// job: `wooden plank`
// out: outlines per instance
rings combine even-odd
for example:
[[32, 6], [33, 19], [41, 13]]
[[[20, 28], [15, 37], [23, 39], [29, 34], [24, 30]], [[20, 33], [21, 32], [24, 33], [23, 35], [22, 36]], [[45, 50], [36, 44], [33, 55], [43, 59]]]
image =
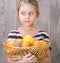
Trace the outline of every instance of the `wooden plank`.
[[[60, 44], [59, 42], [60, 40], [59, 38], [58, 40], [59, 36], [60, 35], [57, 35], [60, 33], [59, 25], [60, 27], [59, 22], [59, 18], [60, 14], [59, 16], [59, 10], [57, 9], [59, 9], [58, 5], [57, 1], [58, 2], [57, 0], [51, 0], [51, 4], [49, 5], [51, 5], [50, 10], [51, 8], [51, 17], [50, 21], [51, 19], [50, 24], [50, 34], [52, 45], [52, 63], [59, 63], [60, 62], [59, 58], [60, 59], [59, 55], [60, 55], [59, 51], [60, 49], [58, 46], [58, 44]], [[59, 29], [59, 30], [58, 31], [58, 29]], [[58, 33], [58, 32], [59, 32], [59, 33]]]
[[[7, 2], [6, 3], [7, 0], [6, 1], [2, 0], [0, 0], [0, 62], [4, 63], [5, 61], [6, 63], [6, 55], [4, 55], [3, 49], [2, 45], [3, 47], [2, 43], [4, 39], [5, 32], [5, 28], [6, 16], [6, 7], [5, 9]], [[5, 60], [4, 61], [4, 59], [5, 59]]]
[[[49, 24], [50, 20], [50, 0], [38, 0], [39, 4], [40, 14], [39, 20], [37, 22], [36, 26], [38, 27], [39, 25], [39, 28], [45, 30], [48, 34], [49, 32], [50, 28], [49, 30], [50, 24], [49, 26], [50, 22]], [[37, 26], [37, 24], [38, 24], [38, 25]]]
[[5, 40], [6, 42], [8, 32], [13, 29], [16, 29], [16, 18], [15, 14], [17, 13], [15, 13], [16, 7], [15, 9], [16, 5], [16, 0], [0, 0], [0, 62], [3, 63], [7, 63], [6, 59], [7, 61], [7, 58], [5, 52], [3, 49], [3, 44], [2, 44]]
[[[5, 41], [7, 34], [9, 31], [10, 30], [17, 28], [16, 27], [15, 23], [16, 25], [16, 14], [15, 16], [16, 12], [15, 14], [16, 10], [15, 12], [16, 8], [16, 2], [15, 0], [14, 1], [10, 0], [4, 0], [6, 1], [2, 0], [1, 0], [0, 4], [1, 2], [0, 7], [0, 28], [1, 32], [0, 36], [1, 42]], [[12, 3], [11, 5], [11, 2], [15, 2], [14, 4]], [[3, 38], [5, 40], [2, 40], [2, 36]]]

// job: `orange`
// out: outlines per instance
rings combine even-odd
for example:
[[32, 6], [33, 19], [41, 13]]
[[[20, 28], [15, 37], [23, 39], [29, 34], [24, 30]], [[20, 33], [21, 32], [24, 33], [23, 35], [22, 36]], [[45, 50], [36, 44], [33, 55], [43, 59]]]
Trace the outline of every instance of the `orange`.
[[23, 42], [23, 39], [16, 39], [16, 42]]
[[29, 42], [32, 46], [34, 43], [34, 38], [33, 40], [32, 36], [28, 35], [25, 35], [23, 38], [23, 42]]
[[34, 43], [34, 46], [40, 46], [40, 43], [37, 39]]
[[22, 47], [29, 47], [30, 45], [30, 43], [28, 42], [23, 42], [22, 45]]
[[21, 39], [16, 39], [16, 46], [21, 47], [22, 46], [23, 40]]
[[34, 44], [34, 46], [43, 46], [47, 44], [48, 43], [43, 40], [38, 40], [40, 41], [36, 40]]
[[8, 41], [6, 44], [6, 46], [16, 46], [16, 40], [11, 40], [13, 41]]
[[43, 40], [39, 40], [41, 46], [48, 44], [47, 43], [47, 42]]

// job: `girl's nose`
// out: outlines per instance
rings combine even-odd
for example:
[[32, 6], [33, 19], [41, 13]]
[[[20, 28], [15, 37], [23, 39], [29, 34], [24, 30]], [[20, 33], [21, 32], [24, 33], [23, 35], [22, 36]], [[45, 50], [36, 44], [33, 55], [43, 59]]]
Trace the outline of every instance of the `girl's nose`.
[[29, 19], [29, 14], [26, 14], [26, 18]]

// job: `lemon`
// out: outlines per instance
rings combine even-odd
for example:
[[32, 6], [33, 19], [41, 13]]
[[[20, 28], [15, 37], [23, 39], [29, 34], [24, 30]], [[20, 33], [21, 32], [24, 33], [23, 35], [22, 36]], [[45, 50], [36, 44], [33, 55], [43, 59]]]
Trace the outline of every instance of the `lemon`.
[[34, 43], [34, 38], [31, 38], [33, 37], [29, 35], [25, 35], [23, 38], [23, 42], [29, 42], [32, 46]]

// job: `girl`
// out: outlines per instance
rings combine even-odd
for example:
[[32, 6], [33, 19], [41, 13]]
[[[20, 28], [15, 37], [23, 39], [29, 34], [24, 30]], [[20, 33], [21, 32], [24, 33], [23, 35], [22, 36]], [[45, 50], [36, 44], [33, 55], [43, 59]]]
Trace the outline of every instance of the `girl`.
[[[20, 39], [24, 37], [22, 36], [29, 34], [27, 35], [31, 35], [34, 39], [40, 40], [44, 40], [48, 42], [50, 41], [49, 38], [48, 34], [45, 32], [36, 28], [34, 25], [34, 24], [36, 20], [39, 16], [40, 12], [39, 14], [39, 10], [37, 0], [19, 0], [19, 2], [17, 6], [17, 16], [19, 19], [21, 23], [21, 27], [16, 30], [13, 30], [9, 33], [7, 41], [16, 39]], [[51, 57], [50, 52], [50, 48], [48, 52], [47, 51], [47, 56], [43, 59], [42, 60], [38, 60], [38, 58], [37, 58], [33, 55], [30, 53], [24, 55], [22, 59], [23, 60], [13, 61], [9, 58], [8, 59], [8, 63], [50, 63], [51, 60], [50, 57], [51, 59], [50, 55]]]

